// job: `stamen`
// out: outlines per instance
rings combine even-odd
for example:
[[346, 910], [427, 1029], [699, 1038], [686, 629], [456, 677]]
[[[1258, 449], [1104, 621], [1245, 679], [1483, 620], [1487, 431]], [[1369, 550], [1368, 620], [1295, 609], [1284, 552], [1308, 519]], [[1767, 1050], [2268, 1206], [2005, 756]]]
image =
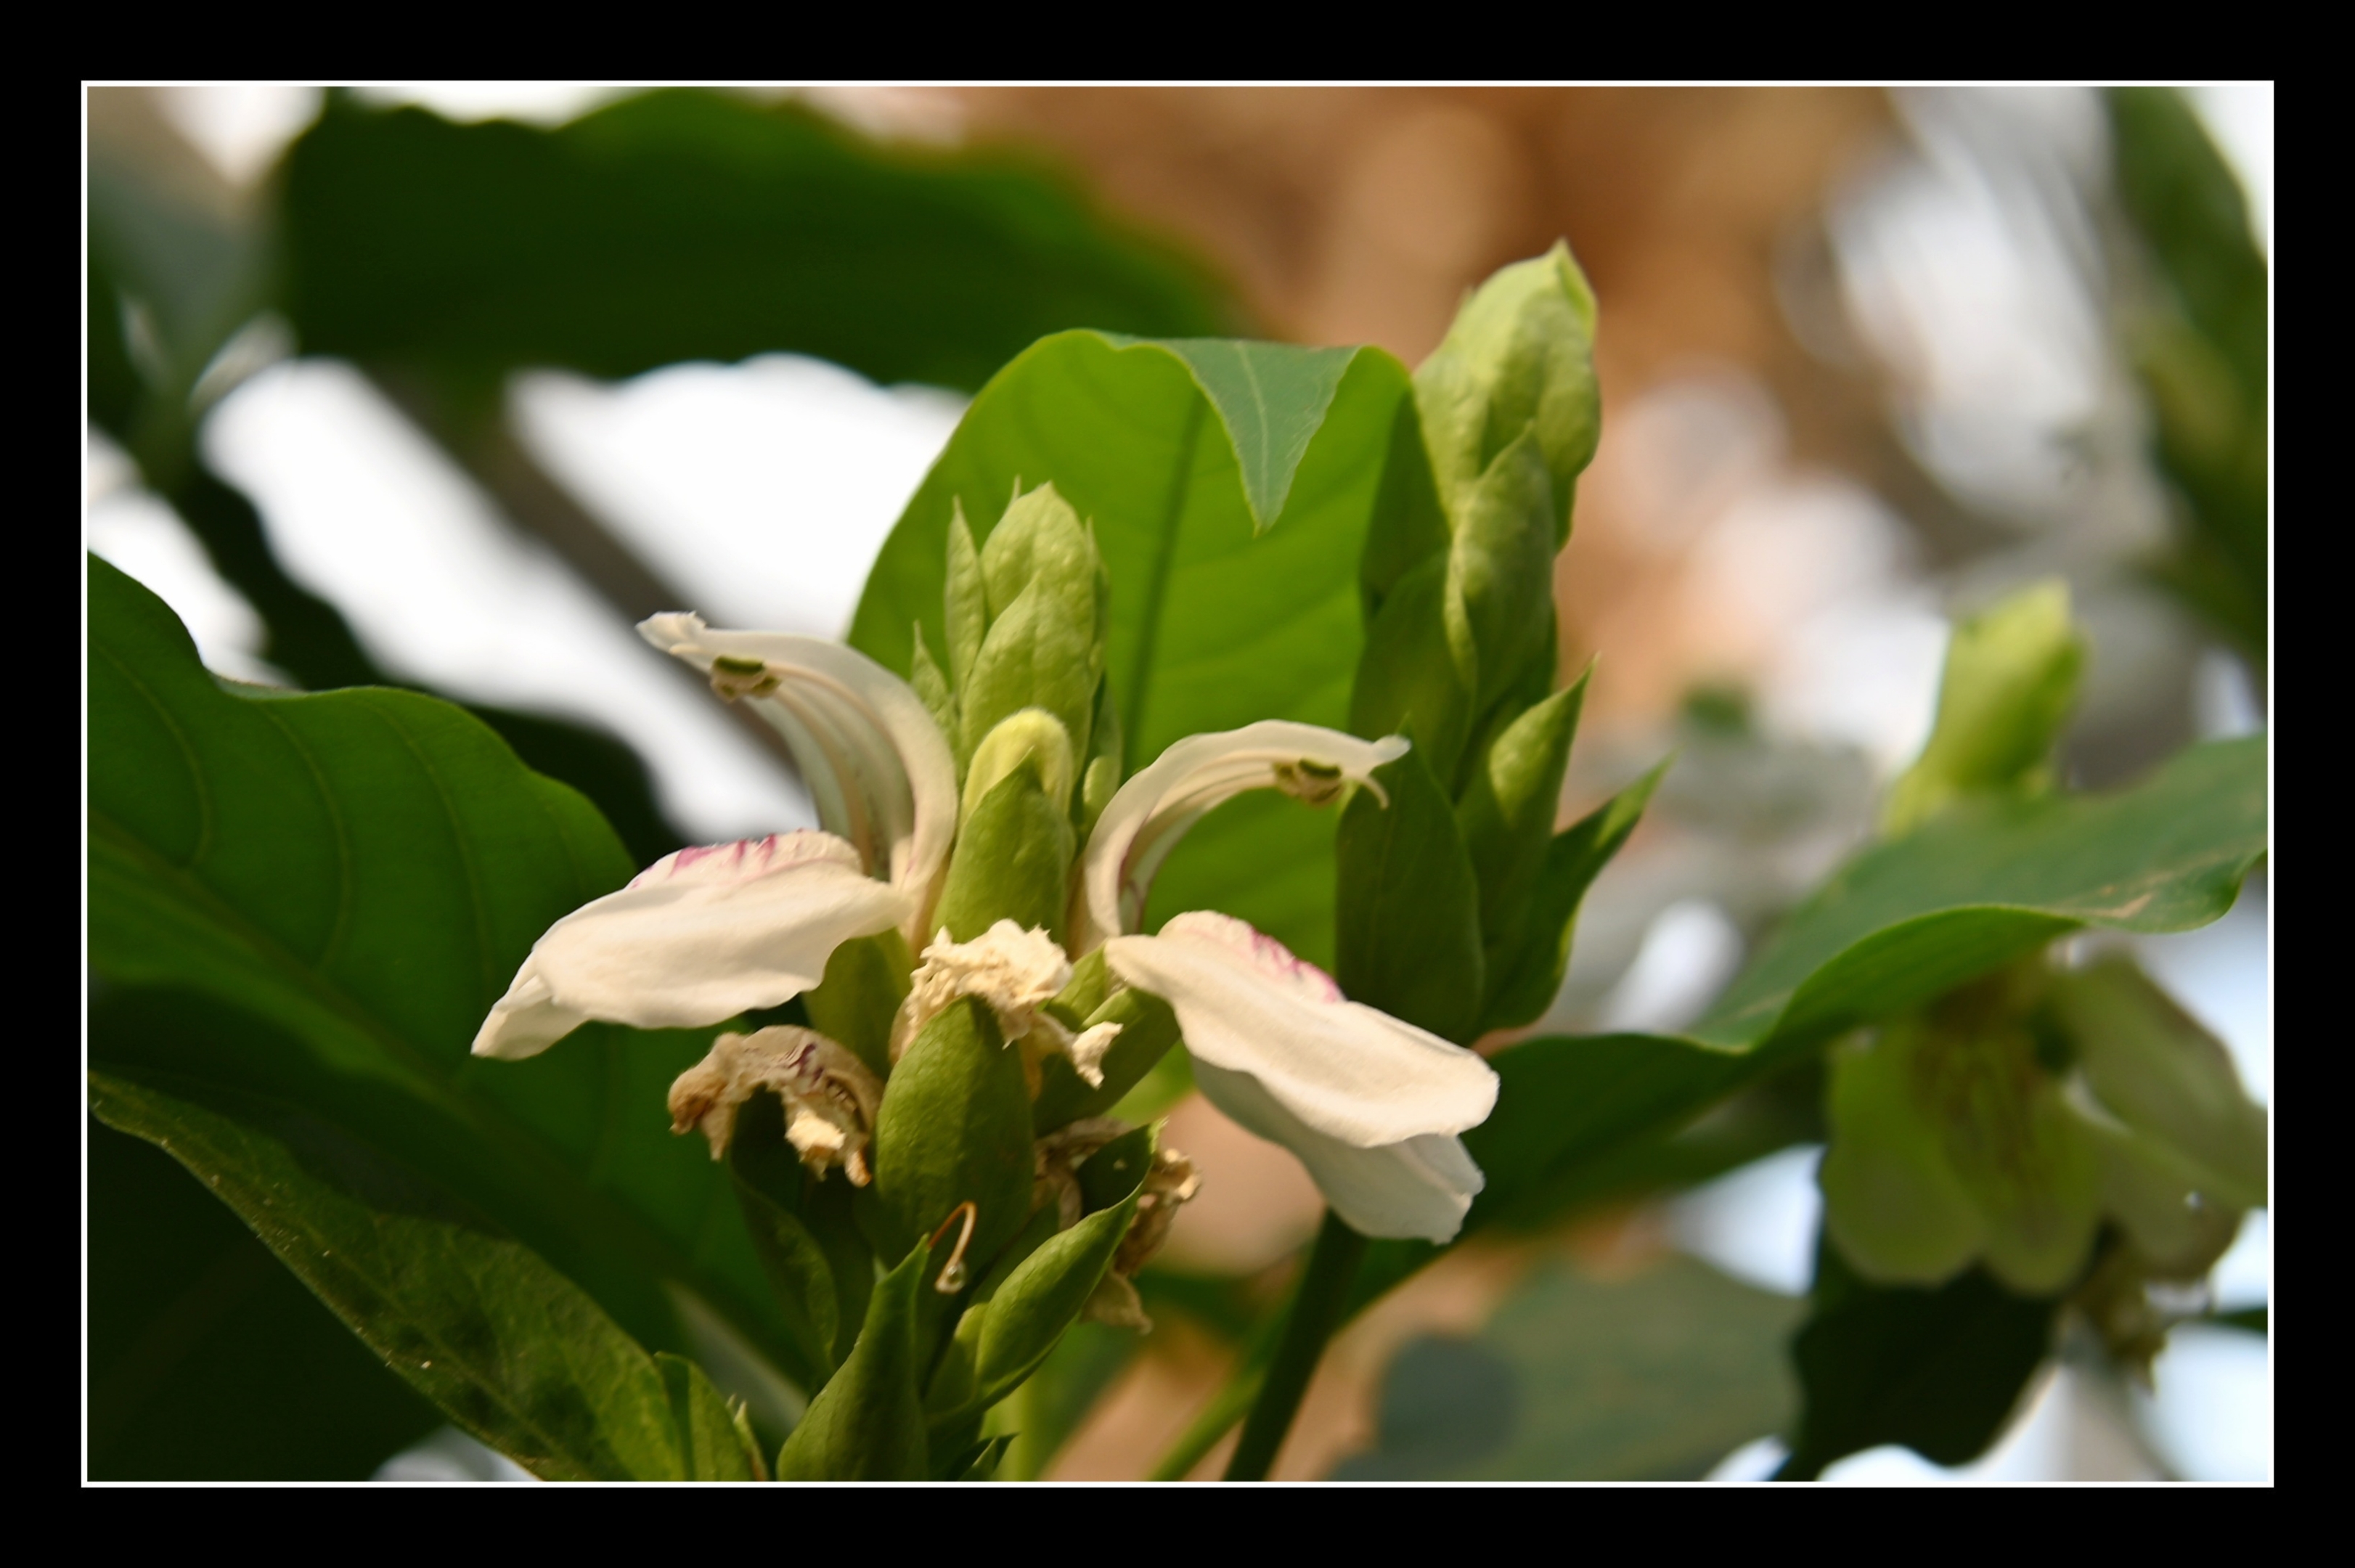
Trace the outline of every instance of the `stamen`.
[[970, 1200], [960, 1204], [934, 1232], [927, 1243], [928, 1247], [935, 1247], [947, 1231], [962, 1218], [962, 1230], [950, 1257], [936, 1277], [934, 1288], [943, 1295], [955, 1295], [966, 1285], [967, 1278], [964, 1254], [973, 1236], [977, 1218], [977, 1205]]

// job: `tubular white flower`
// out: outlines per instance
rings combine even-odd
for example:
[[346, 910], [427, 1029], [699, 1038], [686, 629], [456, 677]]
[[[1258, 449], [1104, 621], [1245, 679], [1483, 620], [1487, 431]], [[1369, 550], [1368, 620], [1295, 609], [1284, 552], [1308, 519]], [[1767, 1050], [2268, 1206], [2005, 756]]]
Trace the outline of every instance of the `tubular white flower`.
[[722, 696], [747, 702], [786, 738], [826, 828], [857, 848], [868, 871], [914, 893], [920, 905], [927, 902], [946, 859], [957, 823], [958, 796], [954, 762], [947, 741], [915, 691], [897, 677], [854, 649], [815, 639], [782, 634], [714, 631], [691, 613], [667, 613], [650, 617], [637, 628], [647, 642], [703, 671]]
[[1337, 1214], [1364, 1235], [1445, 1241], [1453, 1238], [1484, 1179], [1455, 1135], [1486, 1120], [1497, 1099], [1497, 1077], [1479, 1056], [1378, 1010], [1346, 999], [1332, 978], [1241, 921], [1202, 911], [1176, 916], [1157, 936], [1117, 935], [1104, 943], [1106, 960], [1123, 981], [1165, 999], [1176, 1012], [1199, 1086], [1213, 1104], [1250, 1131], [1289, 1148], [1303, 1160]]
[[1401, 736], [1368, 741], [1317, 726], [1284, 720], [1263, 720], [1234, 731], [1196, 735], [1178, 741], [1118, 790], [1101, 815], [1084, 854], [1082, 902], [1073, 952], [1082, 954], [1138, 924], [1154, 876], [1183, 835], [1208, 812], [1237, 795], [1256, 788], [1279, 788], [1315, 805], [1331, 802], [1350, 784], [1365, 784], [1388, 804], [1371, 771], [1404, 754], [1410, 743]]
[[583, 1022], [595, 1019], [645, 1028], [693, 1028], [719, 1022], [744, 1010], [778, 1005], [819, 983], [831, 953], [843, 942], [890, 929], [908, 920], [914, 894], [865, 875], [858, 850], [832, 834], [805, 830], [734, 844], [679, 850], [657, 862], [625, 887], [563, 917], [542, 936], [476, 1035], [474, 1054], [514, 1060], [535, 1055]]

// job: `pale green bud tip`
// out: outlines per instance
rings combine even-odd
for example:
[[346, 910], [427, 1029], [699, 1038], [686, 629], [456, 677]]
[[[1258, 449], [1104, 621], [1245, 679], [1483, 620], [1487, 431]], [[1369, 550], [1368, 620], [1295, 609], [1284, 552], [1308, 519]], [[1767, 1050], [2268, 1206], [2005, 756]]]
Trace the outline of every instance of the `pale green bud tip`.
[[1026, 708], [1007, 716], [991, 730], [975, 750], [964, 788], [962, 810], [968, 816], [994, 786], [1027, 763], [1035, 765], [1042, 793], [1060, 807], [1069, 802], [1076, 772], [1071, 737], [1060, 720], [1043, 709]]

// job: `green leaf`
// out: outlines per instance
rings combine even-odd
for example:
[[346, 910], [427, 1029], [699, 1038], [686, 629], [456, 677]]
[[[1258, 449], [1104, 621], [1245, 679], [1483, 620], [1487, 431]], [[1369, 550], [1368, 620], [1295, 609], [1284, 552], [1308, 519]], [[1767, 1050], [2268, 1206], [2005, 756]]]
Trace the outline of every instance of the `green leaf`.
[[2009, 791], [2031, 791], [2049, 786], [2047, 764], [2076, 697], [2086, 649], [2071, 619], [2068, 584], [2055, 578], [2030, 585], [1955, 626], [1945, 661], [1935, 727], [1921, 755], [1892, 785], [1882, 813], [1882, 830], [1893, 836], [1910, 831], [1961, 797]]
[[751, 1439], [749, 1425], [742, 1424], [700, 1367], [686, 1359], [664, 1351], [655, 1356], [678, 1429], [684, 1479], [695, 1481], [749, 1481], [765, 1478], [762, 1458]]
[[[2224, 913], [2264, 850], [2265, 753], [2262, 737], [2195, 746], [2123, 793], [1970, 805], [1902, 839], [1867, 849], [1810, 898], [1687, 1036], [1542, 1037], [1510, 1047], [1490, 1058], [1502, 1081], [1496, 1113], [1464, 1138], [1488, 1181], [1465, 1220], [1467, 1235], [1578, 1168], [1686, 1124], [1704, 1109], [1858, 1024], [1914, 1007], [2085, 925], [2148, 933], [2191, 929]], [[1382, 1242], [1372, 1247], [1355, 1299], [1369, 1301], [1436, 1254], [1427, 1243]]]
[[461, 711], [425, 697], [375, 689], [299, 697], [216, 683], [161, 602], [102, 561], [89, 565], [90, 943], [93, 967], [123, 1004], [154, 1021], [92, 1038], [92, 1062], [107, 1069], [144, 1068], [299, 1106], [348, 1129], [492, 1217], [587, 1290], [634, 1336], [659, 1348], [686, 1349], [664, 1282], [687, 1285], [767, 1351], [786, 1342], [749, 1238], [731, 1217], [727, 1175], [698, 1147], [667, 1134], [666, 1084], [707, 1048], [704, 1035], [644, 1034], [592, 1025], [527, 1063], [485, 1062], [467, 1054], [475, 1029], [539, 934], [559, 917], [627, 880], [632, 863], [591, 806], [568, 789], [528, 773], [494, 735]]
[[1359, 351], [1345, 347], [1319, 349], [1233, 339], [1170, 339], [1162, 346], [1186, 362], [1198, 387], [1218, 412], [1232, 443], [1243, 492], [1258, 531], [1264, 532], [1282, 515], [1302, 460], [1322, 427], [1342, 379]]
[[1547, 843], [1535, 887], [1529, 898], [1519, 946], [1514, 951], [1492, 943], [1487, 975], [1490, 993], [1479, 1029], [1520, 1028], [1543, 1013], [1559, 993], [1567, 971], [1577, 914], [1586, 891], [1631, 835], [1670, 763], [1664, 762]]
[[1782, 1477], [1809, 1479], [1842, 1456], [1886, 1444], [1902, 1444], [1937, 1464], [1955, 1467], [1979, 1456], [1998, 1436], [2051, 1346], [2059, 1301], [2014, 1296], [1976, 1269], [1935, 1289], [1872, 1286], [1855, 1278], [1828, 1246], [1820, 1246], [1812, 1315], [1793, 1341], [1792, 1355], [1803, 1388], [1804, 1408]]
[[1093, 1213], [1044, 1243], [1011, 1274], [990, 1299], [980, 1339], [976, 1366], [977, 1400], [984, 1407], [1003, 1398], [1043, 1362], [1103, 1276], [1135, 1212], [1134, 1190], [1114, 1207]]
[[1401, 1349], [1382, 1380], [1376, 1447], [1340, 1465], [1336, 1480], [1614, 1480], [1699, 1478], [1742, 1443], [1785, 1429], [1796, 1403], [1783, 1348], [1801, 1312], [1800, 1304], [1737, 1283], [1692, 1260], [1671, 1256], [1625, 1280], [1595, 1280], [1559, 1263], [1545, 1264], [1505, 1298], [1476, 1339], [1414, 1339]]
[[761, 107], [717, 92], [673, 91], [637, 96], [549, 131], [504, 122], [454, 125], [417, 109], [378, 111], [340, 96], [288, 153], [282, 204], [286, 310], [307, 350], [417, 366], [487, 382], [510, 368], [555, 365], [613, 378], [677, 362], [793, 350], [848, 366], [871, 379], [972, 389], [1040, 335], [1077, 325], [1166, 334], [1221, 331], [1231, 310], [1188, 263], [1111, 224], [1070, 186], [1006, 155], [881, 148], [796, 106]]
[[1400, 577], [1383, 599], [1368, 631], [1365, 656], [1352, 688], [1348, 727], [1352, 733], [1373, 740], [1395, 733], [1409, 736], [1435, 778], [1455, 778], [1475, 717], [1473, 687], [1477, 679], [1476, 666], [1458, 661], [1469, 640], [1450, 635], [1450, 559], [1442, 553]]
[[534, 1253], [340, 1130], [300, 1112], [212, 1095], [93, 1072], [91, 1109], [109, 1125], [158, 1145], [205, 1182], [381, 1358], [470, 1433], [547, 1478], [677, 1478], [682, 1468], [664, 1381], [648, 1355], [586, 1296]]
[[909, 960], [905, 940], [894, 931], [845, 943], [829, 955], [820, 985], [801, 997], [811, 1027], [851, 1050], [879, 1080], [890, 1076], [889, 1037], [890, 1020], [908, 989]]
[[[1036, 343], [982, 389], [879, 554], [851, 630], [851, 643], [895, 671], [911, 668], [914, 624], [935, 646], [952, 646], [943, 621], [949, 520], [958, 507], [986, 541], [1020, 483], [1049, 484], [1092, 526], [1110, 581], [1105, 686], [1124, 733], [1124, 771], [1131, 773], [1178, 739], [1273, 717], [1340, 727], [1364, 637], [1358, 562], [1379, 507], [1399, 505], [1392, 428], [1411, 400], [1405, 370], [1388, 356], [1253, 346], [1243, 357], [1268, 400], [1268, 418], [1255, 424], [1233, 400], [1213, 350], [1073, 331]], [[1242, 799], [1215, 813], [1193, 831], [1158, 877], [1154, 911], [1218, 908], [1241, 916], [1315, 961], [1329, 957], [1332, 821], [1280, 799]], [[1347, 357], [1319, 416], [1312, 414], [1320, 380]], [[1255, 473], [1277, 512], [1257, 511], [1245, 471]], [[1212, 363], [1218, 396], [1206, 395], [1197, 363]], [[1297, 431], [1314, 429], [1293, 460]]]
[[[162, 1150], [93, 1121], [87, 1127], [85, 1321], [87, 1354], [86, 1455], [90, 1477], [103, 1480], [365, 1480], [384, 1459], [443, 1424], [443, 1416], [349, 1331], [228, 1208]], [[104, 1002], [92, 1009], [93, 1034], [110, 1027]]]
[[1029, 1098], [1018, 1050], [1005, 1042], [986, 1004], [962, 997], [928, 1022], [911, 1043], [888, 1083], [874, 1132], [872, 1155], [878, 1250], [886, 1256], [923, 1241], [969, 1200], [977, 1210], [966, 1264], [977, 1275], [1028, 1221], [1033, 1178]]
[[1551, 567], [1555, 549], [1546, 466], [1534, 434], [1527, 432], [1503, 450], [1465, 496], [1450, 552], [1446, 619], [1456, 670], [1475, 672], [1475, 710], [1484, 710], [1508, 689], [1551, 635], [1554, 621]]
[[774, 1470], [779, 1480], [921, 1480], [928, 1477], [926, 1432], [917, 1392], [918, 1296], [929, 1269], [931, 1251], [920, 1243], [896, 1268], [877, 1282], [865, 1325], [841, 1371], [821, 1391], [782, 1449]]
[[1484, 750], [1455, 806], [1460, 830], [1480, 888], [1480, 926], [1492, 989], [1527, 943], [1530, 901], [1544, 876], [1565, 769], [1586, 688], [1585, 676], [1579, 682], [1525, 710]]
[[1338, 844], [1339, 872], [1337, 978], [1348, 996], [1447, 1039], [1467, 1043], [1475, 1032], [1482, 987], [1480, 893], [1452, 805], [1414, 750], [1373, 774], [1389, 797], [1386, 806], [1370, 787], [1359, 789], [1345, 810]]
[[1077, 1022], [1079, 1029], [1106, 1023], [1119, 1023], [1121, 1031], [1100, 1062], [1103, 1083], [1092, 1086], [1080, 1077], [1064, 1056], [1050, 1056], [1042, 1064], [1041, 1089], [1033, 1107], [1033, 1127], [1043, 1134], [1082, 1118], [1106, 1114], [1160, 1062], [1179, 1038], [1176, 1016], [1164, 1000], [1133, 987], [1121, 990]]

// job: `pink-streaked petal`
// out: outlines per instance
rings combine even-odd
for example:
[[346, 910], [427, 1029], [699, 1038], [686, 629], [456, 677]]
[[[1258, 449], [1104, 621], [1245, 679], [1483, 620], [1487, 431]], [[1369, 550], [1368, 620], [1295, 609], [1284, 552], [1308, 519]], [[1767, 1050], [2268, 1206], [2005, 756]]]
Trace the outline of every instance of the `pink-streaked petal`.
[[1107, 962], [1124, 982], [1163, 998], [1174, 1008], [1192, 1059], [1254, 1078], [1294, 1115], [1323, 1136], [1359, 1148], [1396, 1144], [1426, 1134], [1455, 1135], [1486, 1120], [1496, 1101], [1497, 1075], [1478, 1055], [1369, 1007], [1336, 998], [1319, 973], [1262, 935], [1247, 949], [1238, 945], [1233, 930], [1180, 917], [1156, 936], [1118, 936], [1104, 944]]
[[646, 641], [710, 676], [716, 658], [759, 660], [774, 681], [769, 689], [740, 696], [786, 738], [827, 830], [857, 847], [868, 870], [926, 900], [945, 862], [956, 825], [958, 798], [954, 758], [929, 711], [906, 682], [863, 655], [838, 644], [789, 635], [712, 630], [692, 614], [673, 613], [651, 617], [638, 627]]
[[1231, 731], [1195, 735], [1178, 741], [1118, 790], [1099, 818], [1084, 855], [1080, 938], [1073, 949], [1082, 954], [1108, 938], [1135, 929], [1156, 870], [1186, 832], [1208, 812], [1237, 795], [1257, 788], [1288, 787], [1285, 773], [1305, 763], [1338, 772], [1340, 783], [1373, 786], [1372, 771], [1405, 753], [1410, 742], [1399, 736], [1370, 741], [1322, 727], [1285, 720], [1264, 720]]
[[677, 853], [623, 888], [568, 915], [544, 934], [474, 1041], [475, 1053], [513, 1058], [535, 1054], [581, 1021], [597, 1019], [651, 1029], [706, 1027], [749, 1009], [777, 1006], [819, 983], [831, 953], [844, 942], [893, 928], [907, 920], [912, 895], [862, 874], [857, 851], [819, 833], [802, 833]]

